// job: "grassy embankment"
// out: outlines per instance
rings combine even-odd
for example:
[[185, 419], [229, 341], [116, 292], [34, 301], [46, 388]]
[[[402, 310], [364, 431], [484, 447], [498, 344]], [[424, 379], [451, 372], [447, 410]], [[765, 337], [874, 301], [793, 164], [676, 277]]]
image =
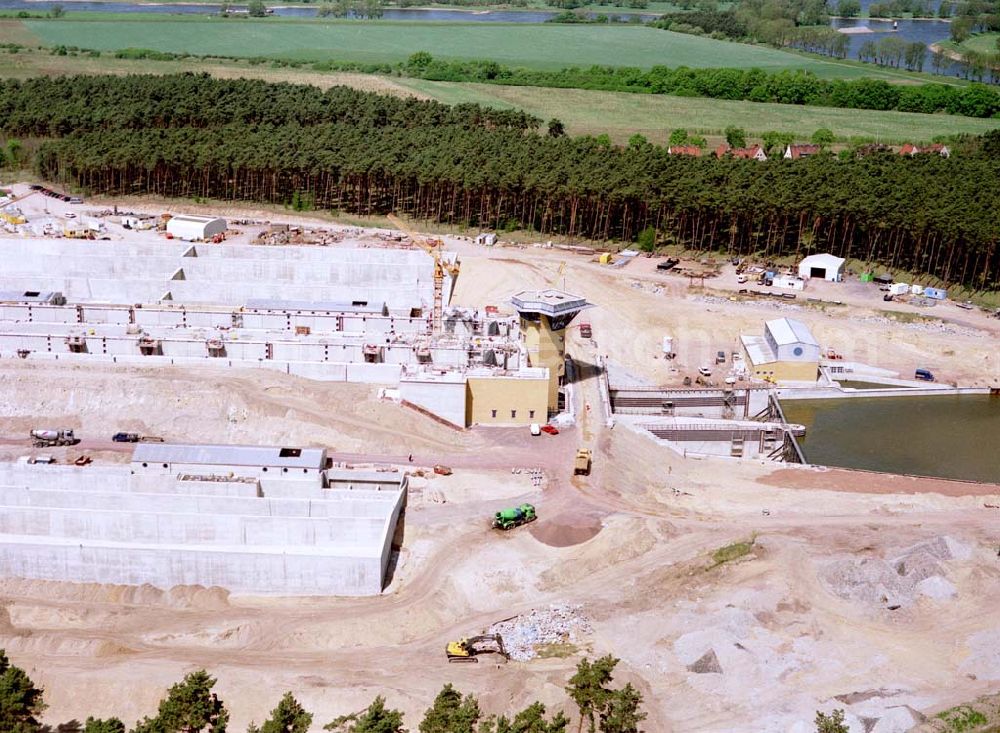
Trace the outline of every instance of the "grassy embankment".
[[987, 56], [1000, 53], [1000, 49], [997, 44], [1000, 42], [1000, 32], [990, 32], [977, 34], [960, 43], [949, 40], [943, 40], [936, 44], [947, 51], [963, 55], [969, 51], [973, 51]]
[[[642, 134], [654, 143], [665, 143], [670, 130], [680, 126], [707, 136], [714, 145], [727, 125], [742, 126], [753, 134], [771, 130], [789, 131], [804, 139], [821, 126], [831, 129], [839, 138], [876, 138], [887, 143], [929, 139], [936, 135], [966, 132], [975, 135], [998, 126], [998, 121], [952, 116], [840, 109], [639, 94], [443, 82], [350, 73], [321, 73], [305, 68], [274, 68], [233, 60], [136, 61], [113, 58], [109, 53], [100, 57], [51, 55], [48, 51], [35, 50], [0, 55], [0, 78], [25, 78], [39, 75], [85, 73], [170, 73], [203, 70], [222, 77], [241, 76], [324, 86], [342, 84], [372, 91], [420, 96], [448, 103], [475, 102], [490, 106], [521, 108], [545, 120], [558, 116], [571, 134], [609, 134], [616, 143], [624, 143], [634, 133]], [[52, 42], [37, 30], [90, 27], [86, 22], [38, 21], [26, 26], [22, 21], [0, 20], [0, 41], [33, 46]], [[204, 25], [214, 30], [268, 33], [285, 28], [301, 28], [301, 23], [293, 26], [237, 20], [232, 26], [203, 20], [199, 23], [177, 22], [181, 29]], [[121, 22], [120, 42], [127, 44], [134, 40], [130, 22]], [[88, 45], [91, 38], [82, 35], [67, 45]], [[355, 27], [359, 24], [336, 24], [336, 29]], [[148, 23], [154, 30], [164, 25], [163, 21]], [[660, 31], [649, 31], [670, 38], [678, 36]], [[709, 41], [752, 50], [767, 50]], [[262, 49], [248, 44], [244, 48]], [[795, 54], [784, 54], [798, 60]]]

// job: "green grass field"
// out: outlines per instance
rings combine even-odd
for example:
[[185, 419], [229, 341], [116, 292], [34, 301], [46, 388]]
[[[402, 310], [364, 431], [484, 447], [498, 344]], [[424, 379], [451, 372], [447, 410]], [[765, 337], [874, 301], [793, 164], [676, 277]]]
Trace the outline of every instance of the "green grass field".
[[972, 36], [962, 43], [957, 45], [958, 50], [970, 50], [985, 54], [995, 54], [1000, 52], [997, 44], [1000, 39], [1000, 33], [993, 32], [991, 33], [983, 33]]
[[417, 51], [427, 51], [440, 58], [455, 59], [489, 58], [507, 65], [547, 69], [598, 64], [649, 68], [654, 65], [705, 67], [755, 67], [767, 70], [808, 69], [823, 77], [853, 78], [864, 76], [901, 80], [911, 79], [905, 73], [791, 53], [762, 46], [753, 46], [635, 26], [584, 26], [540, 24], [377, 22], [268, 19], [260, 21], [170, 17], [120, 18], [112, 19], [23, 20], [25, 28], [47, 45], [62, 45], [109, 50], [132, 47], [174, 52], [236, 56], [267, 56], [310, 61], [327, 60], [370, 62], [401, 62]]
[[395, 83], [447, 103], [474, 102], [486, 105], [521, 108], [543, 119], [560, 118], [574, 134], [598, 134], [605, 132], [618, 142], [625, 142], [633, 133], [640, 133], [653, 142], [664, 144], [671, 129], [681, 127], [717, 136], [729, 125], [742, 127], [752, 134], [775, 130], [792, 132], [806, 140], [818, 128], [830, 128], [842, 141], [859, 136], [885, 142], [928, 141], [936, 135], [962, 133], [980, 134], [1000, 126], [1000, 120], [979, 119], [953, 116], [814, 107], [639, 94], [439, 82], [399, 78]]

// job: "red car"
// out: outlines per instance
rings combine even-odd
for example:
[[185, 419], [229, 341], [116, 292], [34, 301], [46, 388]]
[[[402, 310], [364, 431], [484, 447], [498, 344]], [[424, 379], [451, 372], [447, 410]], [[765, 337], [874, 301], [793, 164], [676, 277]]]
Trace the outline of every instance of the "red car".
[[579, 327], [581, 337], [586, 338], [592, 338], [592, 327], [590, 323], [581, 323]]
[[547, 424], [541, 427], [541, 431], [551, 435], [559, 435], [559, 430], [551, 424]]

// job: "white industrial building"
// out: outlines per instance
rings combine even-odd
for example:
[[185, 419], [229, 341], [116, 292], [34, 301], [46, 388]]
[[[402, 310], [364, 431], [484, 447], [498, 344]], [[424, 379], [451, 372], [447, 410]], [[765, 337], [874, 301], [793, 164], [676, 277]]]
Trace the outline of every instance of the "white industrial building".
[[741, 334], [741, 339], [750, 369], [753, 378], [775, 383], [814, 383], [817, 379], [820, 350], [819, 344], [807, 326], [800, 321], [787, 317], [766, 321], [763, 336]]
[[[157, 457], [166, 458], [171, 470], [158, 473], [141, 469], [143, 460], [128, 467], [94, 465], [85, 467], [0, 463], [0, 576], [44, 580], [131, 585], [149, 584], [164, 590], [177, 585], [221, 586], [235, 593], [282, 595], [371, 595], [380, 593], [385, 581], [398, 520], [406, 500], [406, 477], [402, 473], [343, 469], [319, 470], [326, 462], [325, 450], [304, 448], [296, 458], [281, 458], [280, 449], [242, 446], [157, 446]], [[254, 454], [270, 465], [251, 465]], [[138, 457], [151, 458], [144, 444]]]
[[317, 448], [271, 447], [228, 445], [141, 443], [134, 448], [131, 464], [132, 473], [140, 475], [175, 475], [210, 470], [214, 473], [252, 478], [265, 478], [272, 476], [315, 480], [326, 467], [325, 451]]
[[834, 282], [842, 281], [844, 273], [844, 268], [846, 260], [828, 253], [806, 256], [799, 264], [798, 269], [799, 277], [803, 279], [816, 278]]
[[214, 236], [225, 233], [227, 226], [225, 219], [216, 217], [191, 215], [177, 215], [169, 219], [166, 226], [167, 232], [175, 238], [184, 241], [194, 242], [211, 240]]

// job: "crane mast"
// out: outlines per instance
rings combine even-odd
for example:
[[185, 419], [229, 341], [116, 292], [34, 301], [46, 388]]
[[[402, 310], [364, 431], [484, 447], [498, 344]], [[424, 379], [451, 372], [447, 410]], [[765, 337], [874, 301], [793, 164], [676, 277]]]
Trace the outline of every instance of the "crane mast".
[[434, 263], [433, 276], [433, 297], [431, 327], [432, 335], [437, 336], [441, 333], [443, 313], [443, 283], [446, 270], [453, 275], [457, 274], [458, 268], [445, 263], [441, 255], [441, 249], [444, 243], [439, 240], [428, 240], [417, 234], [394, 214], [389, 214], [388, 219], [399, 229], [403, 232], [418, 246], [431, 255]]

